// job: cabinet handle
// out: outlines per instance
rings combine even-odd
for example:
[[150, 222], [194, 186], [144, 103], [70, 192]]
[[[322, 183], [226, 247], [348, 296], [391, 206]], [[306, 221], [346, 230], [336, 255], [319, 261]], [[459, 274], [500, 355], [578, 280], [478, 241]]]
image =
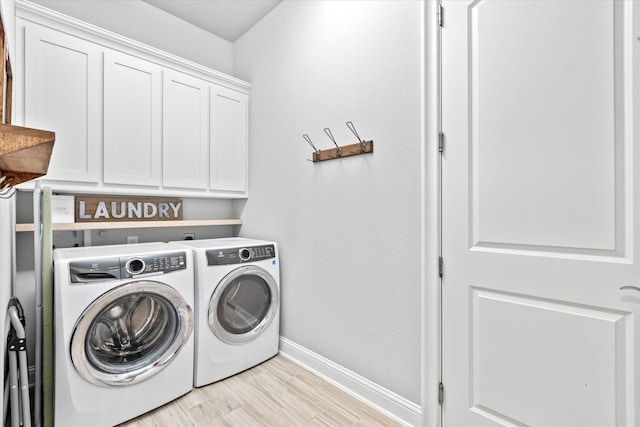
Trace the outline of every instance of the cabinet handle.
[[624, 286], [620, 288], [620, 290], [624, 290], [626, 289], [631, 290], [640, 291], [640, 287], [634, 286]]

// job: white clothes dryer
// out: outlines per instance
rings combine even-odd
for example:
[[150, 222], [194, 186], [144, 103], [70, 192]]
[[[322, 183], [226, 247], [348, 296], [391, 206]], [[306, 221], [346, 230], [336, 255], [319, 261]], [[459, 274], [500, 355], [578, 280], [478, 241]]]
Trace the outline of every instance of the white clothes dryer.
[[200, 387], [236, 374], [254, 366], [276, 355], [279, 348], [279, 328], [280, 282], [277, 243], [267, 241], [239, 238], [217, 239], [185, 241], [181, 243], [193, 249], [196, 270], [195, 299], [195, 343], [194, 386]]
[[192, 390], [194, 277], [192, 252], [183, 247], [162, 243], [150, 243], [79, 248], [57, 249], [53, 252], [55, 285], [54, 290], [54, 413], [55, 425], [67, 427], [112, 426], [128, 420], [175, 399]]

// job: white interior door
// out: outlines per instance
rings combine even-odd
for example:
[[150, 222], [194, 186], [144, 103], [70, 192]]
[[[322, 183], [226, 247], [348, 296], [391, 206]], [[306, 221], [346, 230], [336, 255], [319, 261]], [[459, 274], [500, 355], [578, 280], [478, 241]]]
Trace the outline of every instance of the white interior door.
[[442, 171], [443, 340], [442, 375], [444, 385], [443, 422], [444, 427], [489, 426], [599, 427], [640, 425], [640, 200], [639, 89], [640, 3], [620, 0], [518, 1], [443, 1], [442, 56], [442, 127], [445, 137]]

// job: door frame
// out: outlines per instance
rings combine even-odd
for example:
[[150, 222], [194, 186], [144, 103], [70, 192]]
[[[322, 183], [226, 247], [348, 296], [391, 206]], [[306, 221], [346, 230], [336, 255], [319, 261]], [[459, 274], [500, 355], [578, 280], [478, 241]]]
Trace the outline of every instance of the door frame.
[[441, 54], [440, 39], [440, 0], [425, 0], [423, 4], [423, 66], [422, 115], [422, 136], [423, 146], [421, 164], [421, 182], [422, 194], [421, 209], [423, 213], [421, 220], [421, 250], [422, 254], [421, 271], [422, 293], [421, 305], [422, 337], [422, 372], [421, 391], [422, 425], [432, 427], [442, 425], [439, 385], [441, 381], [442, 350], [441, 317], [442, 309], [440, 267], [439, 259], [441, 254], [441, 155], [439, 147], [439, 134], [441, 130], [441, 106], [440, 63]]

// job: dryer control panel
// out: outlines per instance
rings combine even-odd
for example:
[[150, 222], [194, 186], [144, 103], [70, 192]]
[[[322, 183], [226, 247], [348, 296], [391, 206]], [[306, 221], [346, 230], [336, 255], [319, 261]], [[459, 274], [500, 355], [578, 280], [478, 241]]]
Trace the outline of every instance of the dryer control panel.
[[266, 245], [248, 247], [235, 248], [215, 249], [207, 250], [206, 253], [208, 264], [209, 266], [216, 265], [221, 265], [240, 264], [246, 262], [252, 262], [275, 258], [276, 254], [274, 244]]
[[69, 269], [71, 283], [88, 283], [131, 278], [147, 274], [162, 274], [187, 268], [186, 261], [186, 254], [183, 250], [175, 252], [158, 254], [149, 254], [137, 256], [103, 258], [92, 260], [70, 262]]

